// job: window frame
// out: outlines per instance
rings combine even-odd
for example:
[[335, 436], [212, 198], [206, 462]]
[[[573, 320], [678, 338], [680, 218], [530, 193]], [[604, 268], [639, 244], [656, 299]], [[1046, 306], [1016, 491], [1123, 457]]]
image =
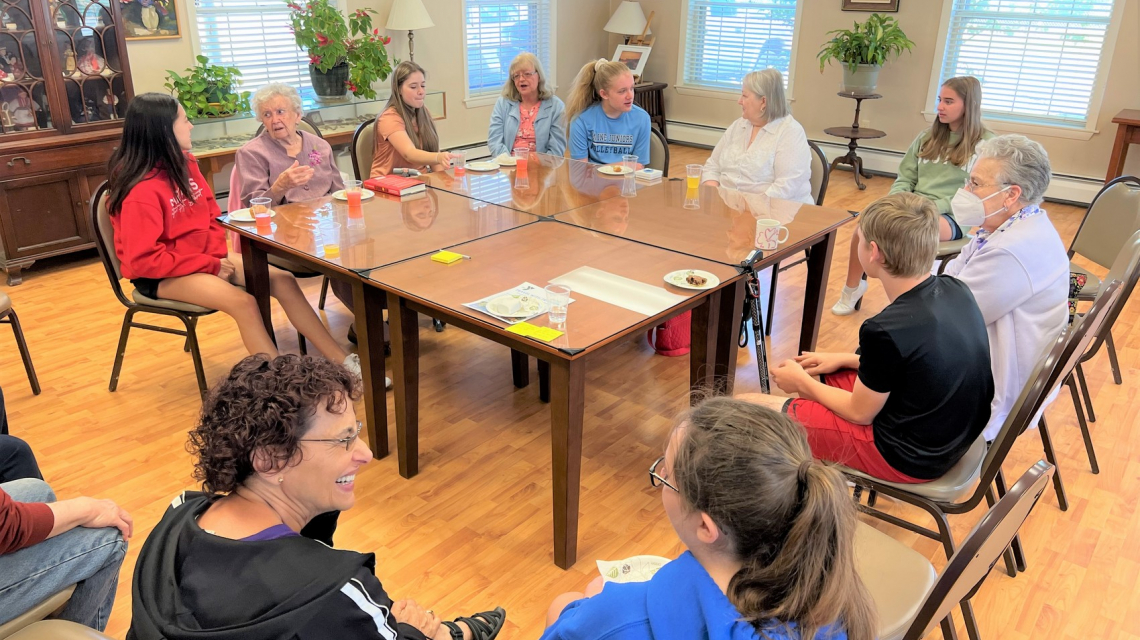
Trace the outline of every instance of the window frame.
[[[467, 18], [468, 0], [462, 0], [460, 4], [462, 20], [461, 41], [462, 51], [464, 95], [463, 103], [468, 108], [473, 108], [494, 105], [501, 93], [497, 91], [472, 95], [470, 91], [470, 67], [467, 40]], [[543, 63], [546, 74], [546, 84], [552, 91], [558, 86], [555, 79], [557, 62], [557, 31], [556, 26], [557, 0], [532, 0], [547, 3], [551, 23], [548, 28], [549, 34], [549, 60]], [[511, 0], [502, 0], [506, 2]]]
[[[686, 44], [688, 40], [688, 17], [692, 0], [682, 0], [679, 38], [677, 76], [674, 87], [678, 94], [723, 100], [736, 101], [740, 96], [740, 91], [685, 83]], [[788, 102], [794, 101], [794, 81], [799, 47], [797, 43], [800, 38], [805, 0], [796, 0], [796, 4], [789, 67], [786, 77], [787, 81], [785, 92]]]
[[[1114, 0], [1113, 7], [1099, 61], [1084, 125], [1069, 126], [1053, 123], [1033, 122], [1031, 118], [1021, 118], [999, 114], [988, 114], [983, 111], [983, 120], [993, 129], [1008, 132], [1067, 139], [1088, 140], [1100, 131], [1097, 127], [1103, 102], [1103, 97], [1111, 69], [1111, 63], [1123, 17], [1124, 0]], [[921, 114], [927, 122], [932, 123], [937, 115], [933, 109], [941, 84], [942, 65], [949, 39], [949, 29], [955, 0], [943, 0], [937, 40], [928, 89], [928, 98]]]

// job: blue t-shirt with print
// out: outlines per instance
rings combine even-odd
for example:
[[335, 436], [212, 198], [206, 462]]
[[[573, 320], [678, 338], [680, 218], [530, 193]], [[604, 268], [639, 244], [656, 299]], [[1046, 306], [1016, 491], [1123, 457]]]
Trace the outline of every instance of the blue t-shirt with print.
[[601, 102], [596, 102], [581, 113], [571, 124], [570, 146], [572, 159], [587, 159], [592, 162], [602, 164], [620, 163], [623, 155], [637, 155], [639, 163], [645, 165], [649, 163], [651, 121], [647, 111], [634, 104], [631, 111], [623, 113], [615, 118], [611, 118], [604, 112]]

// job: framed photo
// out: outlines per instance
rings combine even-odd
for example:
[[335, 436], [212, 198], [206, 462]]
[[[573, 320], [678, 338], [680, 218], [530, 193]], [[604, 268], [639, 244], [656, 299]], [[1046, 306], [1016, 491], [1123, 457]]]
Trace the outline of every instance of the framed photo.
[[842, 11], [897, 12], [898, 12], [900, 0], [842, 0]]
[[177, 7], [178, 0], [118, 0], [124, 25], [125, 39], [130, 40], [174, 39], [181, 38], [181, 32]]
[[635, 77], [641, 77], [650, 53], [651, 47], [647, 46], [629, 45], [619, 45], [616, 50], [613, 59], [626, 65]]

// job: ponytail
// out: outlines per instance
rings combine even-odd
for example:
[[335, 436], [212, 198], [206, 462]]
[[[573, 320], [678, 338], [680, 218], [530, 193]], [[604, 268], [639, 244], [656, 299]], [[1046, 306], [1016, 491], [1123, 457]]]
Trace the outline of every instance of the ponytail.
[[686, 506], [705, 513], [724, 531], [743, 566], [729, 582], [726, 594], [743, 617], [763, 636], [783, 625], [795, 625], [798, 638], [812, 639], [821, 628], [834, 624], [845, 629], [849, 640], [874, 640], [877, 630], [873, 605], [855, 569], [853, 546], [857, 515], [840, 472], [813, 461], [803, 428], [784, 415], [752, 403], [726, 398], [711, 398], [691, 410], [681, 423], [685, 433], [675, 450], [673, 473]]
[[581, 69], [572, 84], [565, 110], [567, 126], [578, 116], [595, 102], [600, 101], [599, 91], [608, 89], [612, 81], [619, 76], [632, 73], [626, 64], [615, 61], [607, 61], [603, 58], [586, 63]]

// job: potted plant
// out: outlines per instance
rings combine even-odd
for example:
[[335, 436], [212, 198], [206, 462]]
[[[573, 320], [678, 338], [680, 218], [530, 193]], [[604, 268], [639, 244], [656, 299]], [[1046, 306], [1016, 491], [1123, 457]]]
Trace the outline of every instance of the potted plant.
[[357, 9], [346, 19], [339, 9], [327, 0], [306, 0], [303, 5], [290, 1], [286, 4], [292, 10], [291, 21], [296, 43], [310, 56], [309, 70], [314, 90], [319, 97], [334, 98], [343, 97], [347, 90], [360, 97], [375, 98], [376, 94], [372, 86], [373, 82], [386, 80], [392, 69], [385, 46], [391, 41], [390, 37], [380, 36], [378, 28], [372, 28], [372, 9]]
[[199, 55], [195, 66], [187, 69], [181, 75], [171, 70], [167, 70], [167, 81], [165, 85], [183, 106], [188, 118], [229, 116], [236, 112], [249, 110], [249, 91], [235, 92], [234, 88], [240, 81], [241, 72], [237, 68], [210, 64], [206, 56]]
[[818, 54], [822, 74], [827, 63], [833, 60], [842, 63], [844, 73], [843, 92], [854, 94], [870, 94], [874, 92], [881, 67], [887, 60], [913, 48], [914, 43], [906, 37], [895, 19], [878, 14], [872, 14], [865, 23], [855, 22], [852, 30], [841, 29], [828, 32], [833, 38], [825, 43]]

